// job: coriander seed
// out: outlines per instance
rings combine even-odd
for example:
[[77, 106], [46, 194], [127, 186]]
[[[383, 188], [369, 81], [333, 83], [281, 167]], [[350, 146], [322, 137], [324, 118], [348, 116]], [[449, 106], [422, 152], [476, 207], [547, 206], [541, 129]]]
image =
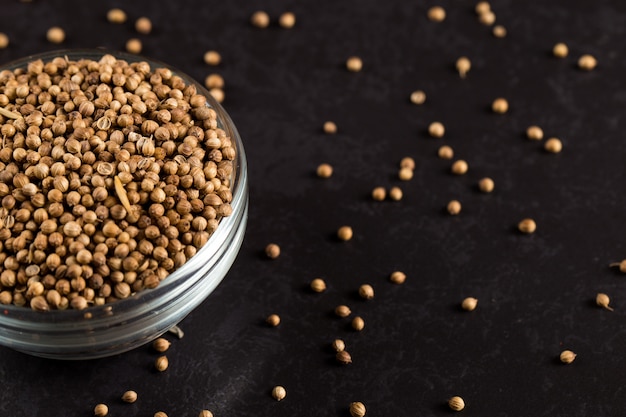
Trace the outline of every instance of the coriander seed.
[[400, 271], [395, 271], [390, 274], [389, 280], [393, 283], [396, 284], [402, 284], [405, 282], [406, 278], [406, 274]]
[[286, 391], [284, 387], [280, 386], [275, 386], [272, 390], [272, 396], [275, 400], [279, 401], [283, 400], [286, 396]]
[[270, 20], [269, 15], [264, 11], [257, 11], [252, 14], [252, 15], [250, 19], [251, 24], [255, 27], [260, 28], [266, 28], [269, 26]]
[[585, 54], [580, 57], [578, 61], [578, 65], [580, 69], [584, 70], [589, 71], [593, 70], [596, 66], [597, 65], [597, 61], [595, 57], [589, 54]]
[[168, 417], [166, 413], [162, 411], [158, 411], [152, 416], [155, 417]]
[[466, 161], [464, 160], [457, 160], [452, 164], [451, 168], [451, 172], [456, 175], [463, 175], [467, 173], [468, 169], [468, 165]]
[[496, 20], [496, 16], [491, 10], [486, 12], [479, 15], [478, 19], [480, 23], [486, 26], [490, 26], [494, 24]]
[[375, 187], [372, 191], [371, 195], [374, 200], [377, 201], [383, 201], [386, 197], [386, 191], [384, 187]]
[[491, 7], [488, 1], [479, 1], [475, 6], [475, 10], [476, 14], [480, 15], [487, 12], [491, 11]]
[[622, 273], [626, 273], [626, 259], [623, 260], [619, 262], [616, 262], [609, 264], [609, 267], [615, 267], [617, 266]]
[[210, 95], [219, 103], [223, 102], [225, 98], [225, 94], [223, 90], [220, 88], [213, 88], [209, 90]]
[[340, 305], [336, 307], [334, 311], [337, 316], [343, 318], [347, 317], [351, 314], [351, 310], [348, 306], [344, 305]]
[[560, 353], [559, 358], [562, 363], [567, 364], [571, 364], [575, 359], [577, 355], [577, 354], [570, 350], [565, 350]]
[[365, 323], [362, 317], [358, 316], [356, 316], [352, 319], [351, 324], [351, 326], [354, 330], [359, 331], [363, 330]]
[[481, 192], [486, 193], [491, 193], [494, 189], [494, 182], [492, 179], [488, 177], [483, 177], [485, 178], [480, 179], [478, 183], [478, 187]]
[[531, 234], [535, 232], [536, 228], [536, 224], [534, 220], [529, 218], [525, 218], [518, 223], [518, 230], [523, 233], [526, 234]]
[[452, 410], [456, 411], [460, 411], [464, 409], [465, 407], [465, 403], [463, 399], [461, 397], [457, 396], [452, 396], [448, 401], [448, 405]]
[[108, 407], [106, 404], [100, 403], [102, 404], [97, 404], [94, 409], [94, 416], [97, 417], [104, 417], [108, 415]]
[[610, 311], [611, 311], [615, 310], [613, 308], [609, 306], [610, 302], [610, 299], [608, 295], [604, 293], [598, 293], [596, 296], [596, 303], [597, 305]]
[[468, 57], [463, 56], [459, 58], [458, 58], [455, 65], [460, 77], [464, 79], [469, 71], [470, 71], [471, 67], [471, 62]]
[[452, 200], [447, 204], [446, 209], [450, 215], [458, 215], [461, 211], [461, 203], [457, 200]]
[[400, 168], [407, 168], [413, 170], [414, 170], [416, 165], [414, 160], [412, 157], [408, 157], [409, 156], [402, 158], [402, 160], [400, 162]]
[[169, 366], [169, 362], [167, 356], [164, 355], [159, 357], [155, 360], [155, 366], [156, 370], [160, 372], [164, 372], [168, 367]]
[[462, 302], [460, 307], [464, 310], [468, 311], [472, 311], [476, 308], [478, 301], [479, 300], [473, 297], [466, 297]]
[[327, 134], [335, 134], [337, 131], [337, 126], [334, 122], [330, 121], [326, 121], [323, 125], [323, 132]]
[[501, 25], [495, 25], [492, 30], [492, 33], [494, 37], [498, 38], [502, 38], [506, 37], [507, 33], [507, 31], [505, 27]]
[[199, 413], [198, 417], [213, 417], [213, 413], [211, 411], [207, 410], [203, 410]]
[[440, 22], [444, 21], [446, 17], [446, 13], [444, 8], [440, 6], [434, 6], [430, 8], [429, 8], [427, 12], [427, 16], [429, 20], [436, 22]]
[[364, 417], [366, 414], [366, 409], [365, 405], [361, 402], [352, 402], [349, 407], [349, 411], [352, 417]]
[[129, 390], [125, 392], [124, 392], [121, 398], [123, 402], [128, 403], [135, 403], [138, 397], [138, 393], [132, 390]]
[[280, 318], [277, 314], [270, 314], [266, 319], [266, 323], [272, 327], [277, 327], [280, 323], [281, 319]]
[[293, 28], [296, 22], [296, 18], [294, 13], [290, 12], [284, 12], [279, 16], [279, 20], [278, 22], [281, 27], [287, 29]]
[[340, 352], [345, 350], [345, 343], [343, 340], [339, 339], [335, 339], [332, 343], [331, 345], [333, 349], [336, 352]]
[[110, 23], [121, 24], [125, 22], [127, 18], [127, 16], [125, 12], [121, 9], [117, 8], [112, 8], [114, 9], [110, 9], [107, 13], [107, 19]]
[[142, 47], [142, 43], [140, 39], [136, 38], [130, 38], [132, 39], [128, 39], [125, 45], [126, 51], [133, 54], [137, 54], [141, 53]]
[[554, 138], [550, 138], [544, 143], [544, 148], [547, 152], [556, 154], [561, 152], [563, 146], [561, 140], [557, 138], [553, 137]]
[[403, 196], [403, 192], [402, 191], [399, 187], [395, 186], [389, 190], [389, 198], [394, 201], [399, 201], [401, 200]]
[[205, 78], [204, 83], [205, 87], [210, 90], [216, 88], [223, 88], [225, 84], [223, 77], [220, 75], [215, 73], [211, 73], [213, 74], [210, 74]]
[[353, 72], [357, 72], [361, 71], [363, 64], [363, 63], [360, 57], [356, 56], [352, 56], [347, 59], [346, 63], [346, 67], [348, 71]]
[[335, 357], [337, 361], [338, 362], [345, 365], [352, 363], [352, 361], [350, 353], [345, 350], [341, 350], [336, 353]]
[[454, 152], [452, 148], [451, 147], [447, 145], [442, 145], [438, 150], [438, 157], [442, 159], [451, 160], [454, 156]]
[[326, 163], [321, 163], [317, 168], [316, 173], [318, 177], [323, 178], [329, 178], [332, 176], [333, 170], [332, 166], [330, 164]]
[[218, 66], [221, 62], [221, 57], [220, 53], [214, 50], [210, 50], [206, 52], [205, 53], [203, 57], [204, 61], [207, 65], [213, 66]]
[[364, 284], [359, 287], [358, 292], [359, 296], [364, 299], [369, 300], [374, 298], [374, 290], [372, 286], [368, 284]]
[[0, 49], [4, 49], [8, 47], [9, 43], [9, 36], [2, 32], [0, 32]]
[[437, 138], [441, 138], [445, 135], [445, 129], [444, 125], [440, 122], [436, 121], [430, 124], [428, 128], [428, 132], [431, 137]]
[[65, 39], [65, 33], [63, 29], [59, 27], [55, 26], [50, 28], [49, 28], [46, 34], [46, 36], [47, 40], [51, 43], [58, 44], [62, 43]]
[[311, 281], [310, 286], [310, 287], [314, 292], [319, 293], [324, 292], [326, 289], [326, 285], [323, 279], [321, 278], [316, 278]]
[[144, 17], [146, 16], [138, 18], [135, 22], [135, 29], [138, 33], [146, 35], [150, 33], [152, 30], [152, 24], [151, 20], [147, 17]]
[[503, 98], [496, 98], [492, 103], [492, 110], [494, 113], [503, 114], [507, 112], [509, 108], [509, 105], [507, 100]]
[[535, 125], [532, 125], [527, 128], [526, 133], [528, 139], [533, 140], [542, 140], [544, 135], [543, 131], [540, 127]]
[[566, 58], [569, 52], [568, 46], [564, 43], [558, 43], [556, 44], [555, 44], [552, 50], [553, 55], [558, 58]]
[[351, 227], [349, 226], [342, 226], [338, 229], [337, 234], [337, 236], [339, 240], [344, 241], [348, 241], [352, 239], [353, 235], [353, 231]]
[[411, 103], [416, 104], [414, 105], [419, 105], [423, 104], [426, 100], [426, 95], [424, 91], [420, 90], [416, 90], [411, 93], [410, 98]]
[[280, 249], [279, 245], [278, 245], [274, 243], [269, 243], [265, 248], [265, 253], [267, 257], [271, 259], [275, 259], [279, 257], [281, 249]]
[[402, 167], [398, 172], [398, 178], [403, 181], [410, 181], [413, 177], [414, 173], [413, 169], [411, 169], [407, 167]]

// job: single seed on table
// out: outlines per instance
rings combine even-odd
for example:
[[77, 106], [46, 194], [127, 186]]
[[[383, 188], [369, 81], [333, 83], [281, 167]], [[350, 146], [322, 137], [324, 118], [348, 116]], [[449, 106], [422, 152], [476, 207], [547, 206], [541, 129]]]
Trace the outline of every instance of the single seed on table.
[[495, 186], [494, 182], [491, 178], [487, 177], [480, 179], [478, 183], [479, 190], [484, 193], [490, 193], [494, 190], [494, 186]]
[[343, 318], [347, 317], [351, 314], [351, 310], [348, 306], [344, 305], [340, 305], [336, 307], [334, 311], [337, 316]]
[[220, 88], [213, 88], [209, 90], [210, 95], [219, 103], [223, 102], [225, 98], [225, 94], [223, 90]]
[[369, 300], [374, 298], [374, 290], [372, 286], [368, 284], [363, 284], [359, 287], [358, 292], [359, 296], [364, 299]]
[[526, 133], [528, 139], [533, 140], [542, 140], [544, 135], [543, 131], [540, 127], [535, 125], [532, 125], [527, 128]]
[[153, 341], [152, 346], [155, 351], [162, 353], [168, 350], [171, 344], [167, 339], [160, 337]]
[[323, 132], [327, 134], [335, 134], [337, 131], [337, 126], [334, 122], [330, 121], [326, 121], [323, 125]]
[[534, 220], [529, 218], [525, 218], [518, 223], [518, 228], [520, 232], [527, 234], [531, 234], [535, 232], [536, 228], [536, 224]]
[[265, 248], [265, 253], [267, 257], [271, 259], [275, 259], [279, 257], [280, 253], [280, 246], [274, 243], [269, 243]]
[[225, 84], [223, 77], [221, 75], [214, 73], [212, 73], [207, 76], [204, 81], [205, 87], [209, 89], [209, 90], [215, 88], [223, 88]]
[[616, 262], [609, 264], [609, 267], [619, 267], [620, 272], [625, 273], [626, 273], [626, 259], [619, 262]]
[[206, 52], [205, 53], [203, 57], [204, 61], [207, 65], [216, 66], [220, 64], [221, 62], [221, 57], [220, 53], [214, 50], [210, 50]]
[[364, 329], [365, 323], [362, 317], [358, 316], [356, 316], [352, 319], [351, 324], [352, 328], [357, 331], [360, 331]]
[[446, 17], [446, 13], [444, 8], [440, 6], [434, 6], [430, 8], [429, 8], [427, 12], [427, 16], [429, 20], [436, 22], [440, 22], [444, 21]]
[[121, 9], [117, 8], [112, 8], [114, 9], [110, 9], [107, 13], [107, 19], [110, 23], [121, 24], [125, 22], [127, 18], [127, 16], [125, 12]]
[[492, 103], [492, 111], [496, 113], [503, 114], [507, 112], [509, 107], [508, 101], [506, 99], [502, 98], [496, 98]]
[[475, 6], [475, 11], [478, 15], [491, 11], [491, 7], [488, 1], [479, 1]]
[[143, 16], [143, 17], [138, 18], [135, 23], [135, 29], [138, 33], [146, 35], [150, 33], [152, 30], [152, 24], [151, 20], [147, 17]]
[[346, 67], [348, 71], [353, 72], [357, 72], [361, 71], [363, 64], [361, 58], [357, 56], [352, 56], [347, 59], [346, 63]]
[[478, 19], [480, 23], [486, 26], [490, 26], [494, 24], [496, 20], [496, 16], [492, 11], [488, 11], [479, 15]]
[[458, 215], [461, 211], [461, 203], [457, 200], [451, 200], [447, 205], [446, 209], [450, 215]]
[[461, 78], [465, 78], [468, 72], [470, 71], [471, 67], [471, 62], [468, 57], [463, 56], [459, 58], [458, 58], [456, 62], [456, 68]]
[[468, 311], [472, 311], [476, 308], [478, 301], [476, 298], [472, 297], [467, 297], [462, 301], [461, 305], [462, 309]]
[[402, 167], [398, 172], [398, 178], [403, 181], [408, 181], [412, 179], [414, 174], [413, 169], [411, 169], [407, 167]]
[[337, 352], [335, 357], [336, 357], [337, 362], [341, 363], [342, 364], [348, 364], [352, 363], [352, 361], [350, 353], [345, 350], [342, 350]]
[[153, 417], [168, 417], [166, 413], [162, 411], [159, 411], [155, 413]]
[[451, 168], [451, 172], [456, 175], [463, 175], [467, 173], [468, 169], [468, 165], [466, 161], [462, 160], [457, 160], [452, 164]]
[[428, 128], [428, 132], [431, 137], [437, 138], [441, 138], [444, 136], [445, 132], [445, 128], [443, 124], [440, 122], [436, 121], [431, 123], [430, 124]]
[[310, 284], [310, 288], [315, 292], [320, 293], [325, 291], [326, 289], [326, 285], [323, 279], [320, 278], [316, 278], [312, 280]]
[[65, 33], [63, 29], [59, 27], [55, 26], [48, 29], [47, 34], [46, 32], [46, 37], [48, 41], [55, 44], [59, 44], [63, 42], [65, 39]]
[[269, 15], [264, 11], [257, 11], [252, 14], [252, 15], [250, 19], [251, 24], [256, 27], [259, 28], [266, 28], [269, 26], [270, 20]]
[[9, 36], [2, 32], [0, 32], [0, 49], [4, 49], [8, 47], [9, 43]]
[[465, 403], [463, 399], [459, 396], [452, 396], [448, 401], [448, 405], [452, 410], [456, 411], [460, 411], [464, 409], [465, 407]]
[[401, 200], [403, 196], [403, 192], [402, 191], [399, 187], [395, 186], [389, 190], [389, 198], [394, 201], [399, 201]]
[[415, 169], [415, 162], [413, 158], [411, 157], [404, 157], [400, 162], [400, 168], [408, 168], [412, 170]]
[[571, 364], [575, 359], [577, 355], [577, 354], [570, 350], [565, 350], [560, 353], [559, 358], [562, 363], [567, 364]]
[[400, 271], [395, 271], [390, 274], [389, 280], [393, 283], [396, 284], [402, 284], [405, 282], [406, 278], [406, 274]]
[[361, 402], [352, 402], [349, 407], [349, 411], [352, 417], [364, 417], [366, 414], [366, 409], [365, 405]]
[[296, 17], [294, 13], [290, 12], [283, 12], [279, 17], [279, 25], [283, 28], [288, 29], [293, 28], [296, 22]]
[[583, 55], [579, 58], [578, 63], [579, 68], [584, 70], [589, 71], [593, 70], [596, 66], [597, 62], [596, 58], [589, 54], [584, 54], [586, 55]]
[[207, 410], [203, 410], [199, 413], [198, 417], [213, 417], [213, 413], [211, 411]]
[[168, 358], [164, 355], [159, 357], [155, 360], [155, 367], [159, 372], [163, 372], [164, 371], [168, 368], [169, 364]]
[[384, 187], [378, 187], [373, 188], [372, 193], [371, 192], [372, 198], [376, 201], [383, 201], [386, 197], [386, 191]]
[[100, 403], [102, 404], [97, 404], [94, 409], [94, 416], [97, 417], [104, 417], [108, 415], [108, 407], [106, 404]]
[[340, 352], [345, 350], [345, 343], [343, 340], [339, 339], [335, 339], [332, 343], [332, 347], [335, 352]]
[[129, 391], [124, 392], [121, 398], [123, 402], [128, 403], [133, 403], [137, 400], [138, 396], [137, 392], [136, 392], [132, 390], [127, 390]]
[[563, 146], [561, 140], [557, 138], [550, 138], [545, 142], [544, 147], [544, 148], [547, 152], [556, 154], [561, 152]]
[[332, 177], [333, 169], [331, 165], [326, 163], [321, 163], [317, 168], [316, 173], [318, 177], [323, 178], [328, 178]]
[[353, 235], [353, 231], [351, 227], [349, 226], [342, 226], [338, 229], [337, 233], [337, 237], [341, 240], [344, 241], [348, 241], [352, 239]]
[[438, 150], [438, 157], [442, 159], [451, 160], [454, 156], [454, 152], [452, 148], [451, 147], [447, 145], [442, 145]]
[[280, 386], [275, 386], [272, 390], [272, 396], [275, 400], [279, 401], [283, 400], [286, 396], [286, 391], [284, 387]]
[[133, 54], [137, 54], [141, 53], [142, 49], [142, 43], [140, 39], [134, 38], [130, 38], [132, 39], [128, 39], [125, 45], [126, 51]]
[[493, 36], [497, 38], [502, 38], [506, 37], [507, 33], [507, 31], [505, 27], [501, 25], [497, 25], [493, 27], [492, 32]]
[[280, 318], [277, 314], [272, 314], [268, 316], [266, 320], [267, 324], [268, 324], [273, 327], [277, 327], [280, 323], [281, 319]]
[[558, 43], [553, 46], [552, 52], [555, 57], [560, 58], [566, 58], [569, 52], [568, 46], [564, 43]]
[[596, 303], [597, 305], [610, 311], [611, 311], [615, 310], [613, 308], [609, 306], [610, 302], [610, 299], [608, 295], [604, 293], [598, 293], [596, 296]]
[[426, 100], [426, 95], [424, 91], [420, 90], [416, 90], [411, 93], [410, 98], [411, 103], [418, 105], [419, 105], [423, 104]]

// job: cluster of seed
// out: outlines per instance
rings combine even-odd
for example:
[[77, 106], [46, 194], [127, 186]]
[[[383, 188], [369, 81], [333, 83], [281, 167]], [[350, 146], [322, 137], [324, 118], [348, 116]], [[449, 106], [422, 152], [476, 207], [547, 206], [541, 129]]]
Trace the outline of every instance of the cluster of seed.
[[220, 218], [232, 214], [230, 185], [235, 155], [234, 144], [218, 124], [216, 113], [194, 86], [165, 68], [151, 68], [147, 62], [129, 63], [106, 54], [98, 61], [84, 59], [75, 62], [59, 56], [47, 62], [33, 60], [27, 67], [0, 73], [0, 304], [30, 305], [35, 310], [84, 308], [125, 298], [145, 288], [154, 288], [173, 271], [180, 267], [202, 247], [216, 229]]

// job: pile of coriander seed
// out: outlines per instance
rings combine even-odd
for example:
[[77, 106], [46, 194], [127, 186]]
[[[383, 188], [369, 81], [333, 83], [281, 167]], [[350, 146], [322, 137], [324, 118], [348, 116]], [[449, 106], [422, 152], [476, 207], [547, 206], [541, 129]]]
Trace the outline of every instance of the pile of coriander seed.
[[231, 187], [236, 152], [235, 145], [219, 123], [215, 112], [195, 87], [167, 68], [153, 68], [146, 61], [130, 62], [105, 54], [98, 60], [57, 57], [45, 62], [41, 59], [32, 61], [25, 68], [0, 71], [0, 304], [27, 306], [40, 311], [55, 309], [81, 309], [126, 298], [144, 289], [154, 288], [172, 272], [187, 262], [209, 239], [222, 217], [231, 215]]

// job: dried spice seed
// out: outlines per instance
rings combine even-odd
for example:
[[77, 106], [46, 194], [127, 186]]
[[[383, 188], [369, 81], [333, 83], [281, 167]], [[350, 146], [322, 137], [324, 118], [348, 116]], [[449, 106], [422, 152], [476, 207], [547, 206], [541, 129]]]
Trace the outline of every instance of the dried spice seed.
[[389, 190], [389, 198], [394, 201], [399, 201], [401, 200], [403, 196], [403, 192], [402, 191], [399, 187], [395, 186]]
[[198, 417], [213, 417], [213, 413], [211, 411], [207, 410], [203, 410], [199, 413]]
[[350, 56], [346, 61], [346, 69], [351, 72], [358, 72], [362, 70], [363, 64], [363, 63], [360, 57], [356, 56]]
[[372, 191], [371, 195], [372, 197], [375, 201], [383, 201], [386, 197], [386, 191], [384, 187], [375, 187]]
[[137, 401], [138, 395], [135, 391], [131, 390], [127, 390], [129, 391], [124, 392], [121, 398], [123, 402], [128, 403], [133, 403]]
[[218, 52], [214, 50], [210, 50], [204, 53], [203, 59], [206, 64], [212, 66], [216, 66], [220, 64], [221, 62], [221, 54]]
[[464, 79], [469, 71], [470, 71], [471, 67], [471, 62], [468, 57], [463, 56], [463, 57], [458, 58], [455, 65], [460, 77]]
[[536, 224], [534, 220], [529, 218], [525, 218], [518, 223], [518, 230], [523, 233], [526, 234], [531, 234], [535, 232], [536, 228]]
[[352, 328], [357, 331], [360, 331], [364, 329], [365, 323], [362, 317], [358, 316], [356, 316], [352, 319], [351, 324]]
[[160, 372], [164, 372], [168, 367], [169, 366], [169, 362], [168, 357], [164, 355], [159, 357], [155, 360], [155, 369]]
[[102, 404], [97, 404], [94, 409], [94, 416], [97, 417], [104, 417], [108, 415], [108, 410], [109, 412], [108, 405], [100, 403]]
[[607, 310], [611, 311], [615, 310], [609, 305], [610, 303], [610, 299], [608, 295], [604, 293], [598, 293], [596, 296], [596, 304], [601, 307]]
[[266, 323], [271, 326], [273, 327], [277, 327], [280, 323], [281, 321], [280, 317], [276, 314], [270, 314], [266, 319]]
[[225, 83], [223, 78], [220, 74], [212, 73], [207, 76], [204, 81], [205, 87], [210, 90], [213, 89], [218, 88], [220, 89], [224, 88]]
[[493, 180], [489, 177], [485, 177], [485, 178], [480, 179], [478, 183], [479, 190], [484, 193], [491, 193], [494, 189], [495, 185]]
[[538, 126], [534, 125], [527, 127], [526, 134], [529, 140], [542, 140], [544, 135], [543, 130]]
[[493, 36], [497, 38], [502, 38], [506, 37], [507, 33], [507, 31], [505, 27], [501, 25], [497, 25], [493, 27], [492, 32]]
[[65, 39], [65, 33], [63, 29], [59, 27], [55, 26], [50, 28], [49, 28], [46, 34], [46, 36], [47, 40], [51, 43], [58, 44], [62, 43]]
[[431, 137], [437, 138], [441, 138], [443, 137], [445, 133], [445, 129], [444, 125], [440, 122], [436, 121], [431, 123], [428, 128], [428, 132]]
[[279, 401], [283, 400], [286, 396], [286, 391], [284, 387], [280, 386], [275, 386], [272, 390], [272, 396], [275, 400]]
[[491, 7], [488, 1], [479, 1], [475, 6], [475, 11], [477, 15], [480, 15], [484, 13], [489, 12], [491, 11]]
[[496, 98], [492, 103], [492, 110], [494, 113], [503, 114], [507, 112], [509, 108], [509, 105], [507, 100], [503, 98]]
[[564, 58], [568, 56], [569, 50], [566, 44], [564, 43], [559, 43], [555, 44], [552, 50], [553, 55], [558, 58]]
[[332, 343], [331, 345], [334, 351], [336, 352], [340, 352], [345, 350], [345, 343], [343, 340], [339, 339], [335, 339]]
[[171, 344], [167, 339], [161, 337], [153, 341], [152, 346], [155, 351], [162, 353], [168, 350]]
[[400, 168], [407, 168], [413, 170], [414, 170], [416, 165], [414, 159], [411, 157], [404, 157], [400, 162]]
[[121, 9], [117, 8], [112, 8], [114, 9], [110, 9], [107, 13], [107, 19], [110, 23], [121, 24], [125, 22], [127, 18], [127, 16], [125, 12]]
[[463, 175], [467, 173], [468, 169], [468, 165], [466, 161], [464, 160], [457, 160], [452, 164], [451, 168], [451, 172], [456, 175]]
[[369, 300], [374, 298], [374, 290], [372, 286], [368, 284], [364, 284], [359, 287], [358, 292], [359, 296], [364, 299]]
[[438, 150], [438, 157], [442, 159], [451, 160], [454, 156], [454, 152], [453, 150], [450, 146], [446, 145], [442, 145]]
[[411, 103], [418, 105], [425, 103], [426, 99], [426, 95], [424, 91], [420, 90], [416, 90], [411, 93], [410, 98]]
[[339, 240], [344, 241], [348, 241], [352, 239], [353, 235], [353, 231], [351, 227], [349, 226], [342, 226], [338, 229], [337, 234], [337, 236]]
[[323, 129], [324, 133], [329, 134], [335, 134], [337, 131], [337, 126], [334, 122], [330, 121], [326, 121], [323, 125]]
[[468, 311], [472, 311], [476, 308], [478, 301], [476, 298], [472, 297], [467, 297], [462, 301], [461, 305], [462, 309]]
[[478, 16], [478, 19], [480, 23], [486, 26], [490, 26], [494, 24], [496, 20], [496, 16], [491, 10], [486, 12], [482, 13]]
[[462, 207], [460, 202], [457, 200], [452, 200], [447, 204], [446, 208], [447, 212], [451, 215], [458, 215], [461, 211]]
[[364, 417], [366, 414], [366, 409], [365, 405], [361, 402], [352, 402], [349, 407], [349, 411], [352, 417]]
[[4, 49], [8, 47], [9, 45], [9, 36], [2, 32], [0, 32], [0, 49]]
[[347, 317], [351, 314], [351, 310], [348, 306], [344, 305], [340, 305], [336, 307], [334, 311], [337, 316], [343, 318]]
[[153, 417], [168, 417], [166, 413], [162, 411], [159, 411], [155, 413]]
[[271, 259], [275, 259], [279, 257], [281, 251], [279, 245], [278, 245], [274, 243], [269, 243], [265, 248], [265, 253], [267, 257]]
[[144, 17], [146, 16], [138, 18], [135, 22], [135, 29], [138, 33], [146, 35], [150, 33], [152, 30], [152, 24], [151, 20], [147, 17]]
[[398, 172], [398, 178], [403, 181], [410, 181], [413, 177], [414, 173], [413, 169], [406, 167], [402, 167]]
[[429, 20], [436, 22], [440, 22], [444, 21], [446, 17], [446, 13], [444, 8], [440, 6], [434, 6], [430, 8], [429, 8], [427, 12], [427, 16]]
[[567, 364], [571, 364], [575, 359], [577, 355], [573, 351], [569, 350], [565, 350], [560, 353], [559, 358], [562, 363]]
[[338, 362], [345, 365], [352, 363], [352, 361], [350, 353], [345, 350], [341, 350], [337, 352], [335, 357], [337, 361]]
[[402, 284], [405, 282], [406, 278], [406, 274], [400, 271], [395, 271], [390, 274], [389, 280], [393, 283], [396, 284]]
[[324, 292], [326, 289], [326, 285], [323, 279], [320, 278], [316, 278], [311, 281], [310, 286], [310, 287], [314, 292], [319, 293]]
[[252, 14], [250, 21], [252, 25], [258, 28], [266, 28], [269, 26], [270, 20], [269, 16], [266, 12], [262, 11], [257, 11]]
[[590, 71], [594, 69], [597, 65], [597, 61], [595, 57], [589, 54], [584, 54], [586, 55], [583, 55], [579, 58], [578, 63], [579, 68], [586, 71]]
[[626, 273], [626, 259], [619, 262], [616, 262], [609, 264], [609, 267], [618, 267], [621, 273]]
[[130, 38], [132, 39], [128, 39], [125, 45], [126, 51], [133, 54], [137, 54], [141, 53], [142, 49], [142, 43], [140, 39], [134, 38]]
[[294, 13], [290, 12], [283, 12], [279, 17], [279, 24], [282, 28], [289, 29], [294, 27], [296, 22], [296, 18]]
[[323, 178], [329, 178], [332, 176], [333, 170], [332, 166], [330, 164], [326, 163], [321, 163], [317, 168], [316, 173], [318, 177]]
[[448, 405], [452, 410], [456, 411], [460, 411], [464, 409], [465, 407], [465, 403], [463, 399], [461, 397], [457, 396], [452, 396], [448, 401]]
[[544, 145], [544, 148], [547, 152], [556, 154], [561, 152], [563, 146], [561, 140], [555, 137], [547, 139]]
[[219, 103], [223, 102], [225, 98], [225, 94], [223, 90], [220, 88], [213, 88], [209, 90], [210, 95]]

